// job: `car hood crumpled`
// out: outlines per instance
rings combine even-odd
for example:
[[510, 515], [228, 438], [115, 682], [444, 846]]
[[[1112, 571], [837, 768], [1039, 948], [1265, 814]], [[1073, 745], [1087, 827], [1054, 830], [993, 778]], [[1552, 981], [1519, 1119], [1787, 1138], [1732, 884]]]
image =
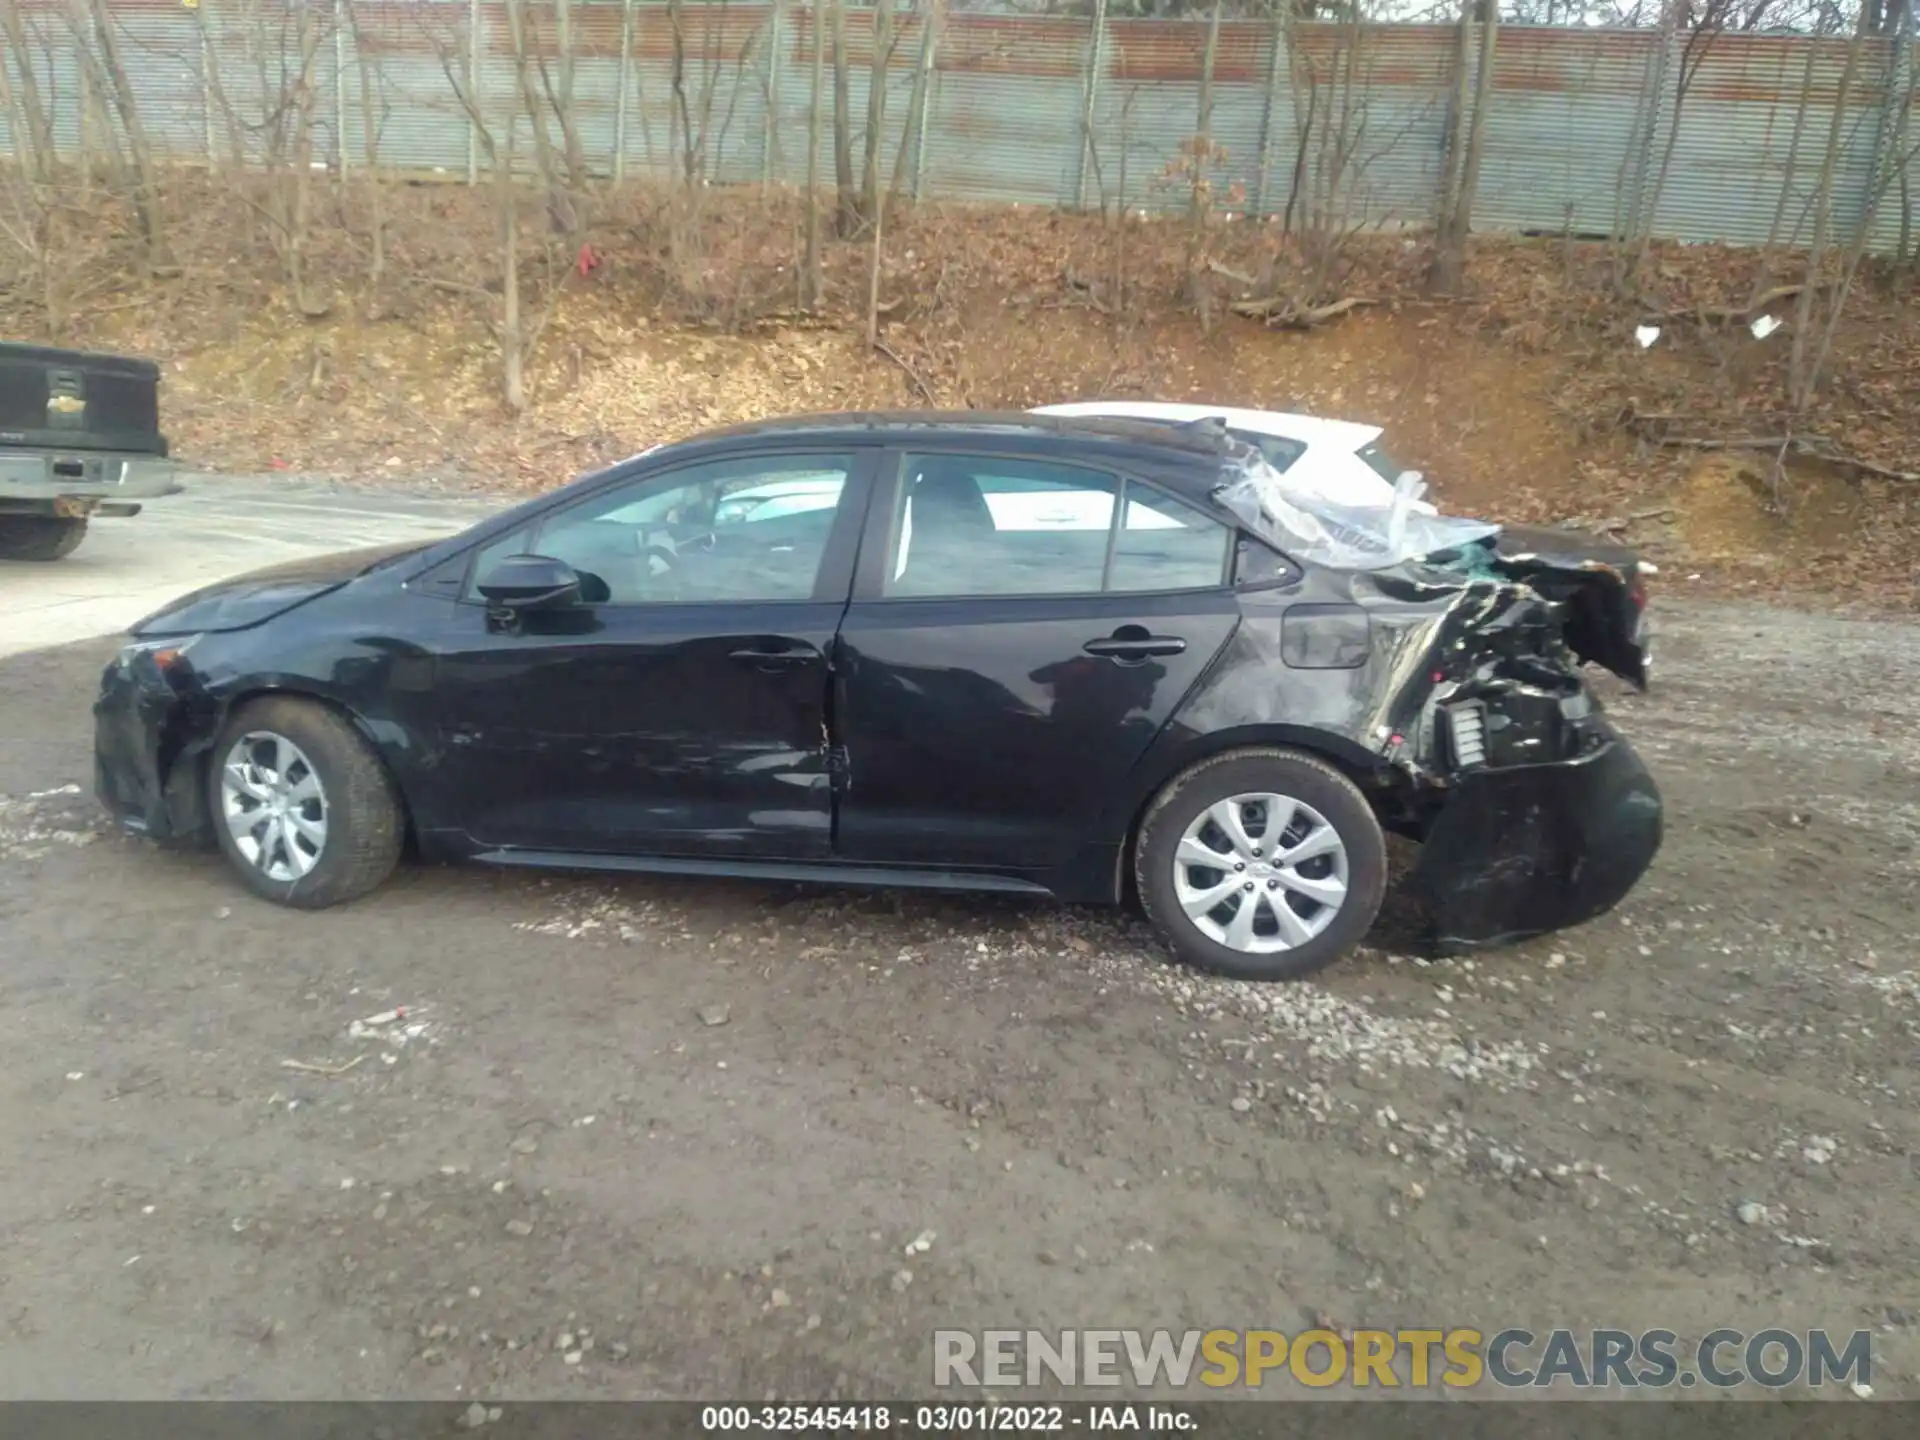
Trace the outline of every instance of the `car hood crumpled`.
[[182, 596], [129, 628], [136, 637], [238, 630], [264, 622], [334, 590], [371, 571], [426, 548], [430, 541], [412, 541], [303, 558], [231, 577]]

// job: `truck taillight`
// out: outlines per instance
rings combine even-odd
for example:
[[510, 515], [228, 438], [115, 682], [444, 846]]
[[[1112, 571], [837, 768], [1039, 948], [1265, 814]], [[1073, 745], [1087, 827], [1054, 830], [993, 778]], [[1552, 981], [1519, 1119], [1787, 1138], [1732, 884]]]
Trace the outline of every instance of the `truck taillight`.
[[1634, 564], [1627, 588], [1630, 599], [1637, 610], [1644, 610], [1649, 598], [1648, 579], [1657, 573], [1657, 567], [1642, 559]]

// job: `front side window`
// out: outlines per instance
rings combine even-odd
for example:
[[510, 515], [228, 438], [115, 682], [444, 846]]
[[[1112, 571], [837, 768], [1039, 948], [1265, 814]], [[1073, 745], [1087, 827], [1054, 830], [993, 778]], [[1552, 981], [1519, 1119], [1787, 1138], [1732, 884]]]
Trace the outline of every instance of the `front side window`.
[[811, 598], [840, 499], [853, 465], [851, 455], [760, 456], [710, 462], [635, 481], [547, 517], [484, 548], [476, 559], [470, 584], [481, 584], [490, 567], [509, 554], [534, 553], [562, 560], [581, 575], [583, 596], [594, 603], [626, 604], [803, 601]]
[[907, 457], [902, 481], [905, 491], [889, 556], [884, 593], [893, 597], [1033, 596], [1188, 589], [1222, 583], [1230, 532], [1225, 526], [1158, 492], [1105, 472], [1076, 466], [1001, 457], [916, 455]]

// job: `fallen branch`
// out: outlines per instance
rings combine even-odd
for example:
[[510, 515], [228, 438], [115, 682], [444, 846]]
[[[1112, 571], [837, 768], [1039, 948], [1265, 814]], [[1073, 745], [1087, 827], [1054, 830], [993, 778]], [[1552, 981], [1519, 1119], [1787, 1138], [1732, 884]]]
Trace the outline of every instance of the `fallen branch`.
[[[1796, 283], [1770, 289], [1746, 304], [1720, 307], [1697, 306], [1658, 311], [1647, 310], [1640, 323], [1647, 324], [1690, 320], [1705, 324], [1746, 321], [1784, 300], [1795, 298], [1808, 288], [1805, 284]], [[1814, 289], [1830, 288], [1836, 282], [1824, 281], [1814, 285]]]
[[772, 329], [813, 330], [832, 330], [840, 328], [842, 323], [837, 317], [787, 307], [763, 311], [753, 311], [735, 322], [735, 329], [739, 332], [758, 331]]
[[1676, 511], [1671, 507], [1657, 507], [1639, 511], [1593, 524], [1590, 528], [1595, 532], [1601, 534], [1615, 534], [1625, 531], [1641, 521], [1671, 517]]
[[1258, 282], [1254, 277], [1232, 269], [1215, 260], [1208, 260], [1206, 268], [1210, 271], [1243, 286], [1249, 290], [1257, 288]]
[[1667, 434], [1656, 425], [1685, 417], [1669, 415], [1639, 415], [1629, 407], [1621, 416], [1622, 423], [1642, 438], [1665, 447], [1710, 452], [1775, 450], [1777, 459], [1789, 454], [1812, 459], [1861, 476], [1920, 484], [1920, 471], [1909, 471], [1882, 465], [1848, 454], [1829, 438], [1816, 434], [1786, 434], [1721, 437]]
[[912, 366], [883, 340], [873, 338], [871, 347], [901, 369], [929, 407], [937, 408], [938, 403], [929, 387]]
[[1317, 327], [1354, 310], [1379, 304], [1375, 299], [1360, 297], [1347, 297], [1319, 306], [1301, 306], [1289, 297], [1275, 295], [1263, 299], [1234, 302], [1229, 307], [1232, 313], [1248, 318], [1259, 319], [1272, 328], [1310, 329]]
[[1109, 306], [1100, 299], [1093, 282], [1081, 279], [1069, 265], [1063, 273], [1063, 278], [1069, 289], [1073, 291], [1091, 308], [1103, 315], [1111, 318], [1112, 312]]
[[334, 1077], [343, 1075], [356, 1067], [365, 1059], [365, 1055], [361, 1054], [342, 1064], [333, 1065], [305, 1062], [295, 1059], [284, 1059], [280, 1062], [281, 1068], [299, 1072]]

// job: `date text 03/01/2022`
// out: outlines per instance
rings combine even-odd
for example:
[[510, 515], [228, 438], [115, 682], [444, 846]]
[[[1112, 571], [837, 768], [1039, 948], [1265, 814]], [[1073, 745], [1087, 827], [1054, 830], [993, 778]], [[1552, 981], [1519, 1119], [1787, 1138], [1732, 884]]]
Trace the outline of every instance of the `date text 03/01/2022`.
[[1182, 1433], [1195, 1429], [1194, 1415], [1176, 1406], [1141, 1404], [1029, 1405], [953, 1404], [822, 1406], [816, 1405], [706, 1405], [701, 1412], [701, 1428], [704, 1433], [896, 1431], [918, 1433], [1063, 1433], [1071, 1430]]

